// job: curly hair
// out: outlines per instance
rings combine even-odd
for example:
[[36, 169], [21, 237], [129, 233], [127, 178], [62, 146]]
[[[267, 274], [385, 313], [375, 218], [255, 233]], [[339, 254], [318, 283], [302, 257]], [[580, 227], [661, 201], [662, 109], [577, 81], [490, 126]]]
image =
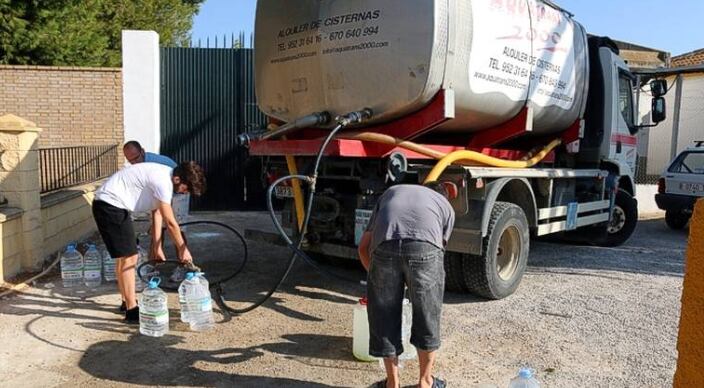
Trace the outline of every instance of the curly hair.
[[447, 189], [443, 183], [439, 181], [432, 181], [422, 184], [426, 187], [441, 194], [442, 195], [447, 198], [449, 194]]
[[191, 194], [195, 196], [199, 196], [206, 192], [206, 180], [204, 170], [194, 161], [187, 161], [179, 164], [173, 171], [173, 175], [179, 177], [182, 183], [187, 185]]

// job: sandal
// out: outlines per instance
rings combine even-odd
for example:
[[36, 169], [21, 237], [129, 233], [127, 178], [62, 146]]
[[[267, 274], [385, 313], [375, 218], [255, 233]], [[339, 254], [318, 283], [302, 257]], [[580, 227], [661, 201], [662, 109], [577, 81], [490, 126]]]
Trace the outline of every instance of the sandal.
[[[373, 384], [371, 388], [385, 388], [387, 387], [387, 383], [388, 379], [384, 379], [384, 380], [378, 382], [374, 384]], [[399, 388], [402, 386], [400, 385], [399, 385]]]

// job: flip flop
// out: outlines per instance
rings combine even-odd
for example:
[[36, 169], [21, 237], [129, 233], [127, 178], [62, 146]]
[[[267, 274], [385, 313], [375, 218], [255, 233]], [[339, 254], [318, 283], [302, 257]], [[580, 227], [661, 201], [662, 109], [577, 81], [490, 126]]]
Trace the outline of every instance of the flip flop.
[[443, 380], [434, 376], [433, 377], [433, 381], [432, 388], [446, 388], [447, 386], [447, 385], [446, 381]]

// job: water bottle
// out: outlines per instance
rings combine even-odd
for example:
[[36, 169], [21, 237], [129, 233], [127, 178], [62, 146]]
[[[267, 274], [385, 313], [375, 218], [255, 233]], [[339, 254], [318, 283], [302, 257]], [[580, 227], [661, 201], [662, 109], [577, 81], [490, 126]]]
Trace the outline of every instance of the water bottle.
[[517, 376], [512, 379], [509, 385], [509, 388], [539, 388], [540, 386], [538, 381], [534, 376], [534, 371], [529, 368], [521, 368], [519, 371]]
[[80, 286], [83, 282], [83, 269], [84, 265], [83, 260], [83, 256], [76, 249], [76, 244], [69, 244], [60, 259], [62, 281], [64, 287], [75, 287]]
[[102, 264], [101, 260], [101, 256], [95, 245], [90, 244], [84, 256], [84, 270], [83, 274], [84, 282], [87, 287], [96, 287], [100, 285], [102, 276], [101, 271]]
[[192, 318], [192, 308], [188, 302], [187, 294], [192, 293], [193, 288], [196, 286], [195, 273], [193, 272], [189, 272], [185, 275], [185, 279], [181, 283], [178, 289], [181, 320], [181, 322], [188, 323]]
[[[137, 247], [138, 253], [138, 258], [137, 263], [135, 269], [135, 288], [136, 292], [141, 292], [145, 289], [145, 284], [142, 279], [142, 275], [146, 275], [149, 270], [146, 265], [142, 267], [142, 263], [143, 264], [147, 262], [147, 253], [138, 243]], [[139, 270], [141, 266], [141, 274]]]
[[353, 311], [353, 354], [356, 359], [367, 362], [375, 361], [377, 359], [369, 354], [369, 341], [370, 339], [367, 310], [367, 300], [366, 297], [360, 299]]
[[116, 259], [111, 257], [111, 255], [106, 251], [103, 252], [103, 257], [102, 261], [103, 265], [103, 270], [104, 278], [106, 282], [112, 282], [116, 280]]
[[191, 292], [186, 294], [186, 303], [190, 305], [190, 317], [189, 322], [191, 330], [198, 331], [203, 331], [211, 329], [214, 325], [214, 321], [212, 309], [212, 301], [208, 283], [203, 273], [196, 273], [193, 279], [195, 284], [191, 289]]
[[404, 351], [399, 357], [400, 360], [411, 360], [417, 358], [417, 350], [410, 342], [412, 323], [412, 316], [413, 316], [411, 303], [409, 299], [404, 298], [402, 304], [402, 342]]
[[139, 301], [139, 315], [140, 333], [149, 336], [156, 337], [160, 337], [169, 332], [169, 315], [167, 303], [167, 294], [157, 286], [160, 284], [161, 279], [155, 277], [150, 280], [146, 289], [140, 296]]

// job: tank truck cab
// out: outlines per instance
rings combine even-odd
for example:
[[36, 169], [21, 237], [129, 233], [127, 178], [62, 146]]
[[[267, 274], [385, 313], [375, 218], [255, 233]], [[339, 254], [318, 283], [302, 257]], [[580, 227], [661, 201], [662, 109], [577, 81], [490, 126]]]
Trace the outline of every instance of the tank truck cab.
[[614, 42], [607, 38], [589, 36], [590, 72], [589, 93], [585, 115], [585, 129], [578, 158], [580, 166], [593, 166], [609, 171], [609, 190], [615, 191], [613, 212], [605, 235], [597, 236], [589, 234], [581, 236], [591, 239], [598, 237], [602, 245], [610, 246], [620, 245], [628, 239], [635, 228], [638, 215], [634, 179], [637, 166], [637, 134], [640, 129], [654, 126], [665, 120], [665, 101], [663, 97], [667, 90], [666, 80], [653, 80], [650, 84], [652, 96], [651, 125], [642, 125], [637, 122], [638, 108], [636, 94], [641, 87], [641, 78], [633, 74], [625, 62], [619, 55], [619, 50]]

